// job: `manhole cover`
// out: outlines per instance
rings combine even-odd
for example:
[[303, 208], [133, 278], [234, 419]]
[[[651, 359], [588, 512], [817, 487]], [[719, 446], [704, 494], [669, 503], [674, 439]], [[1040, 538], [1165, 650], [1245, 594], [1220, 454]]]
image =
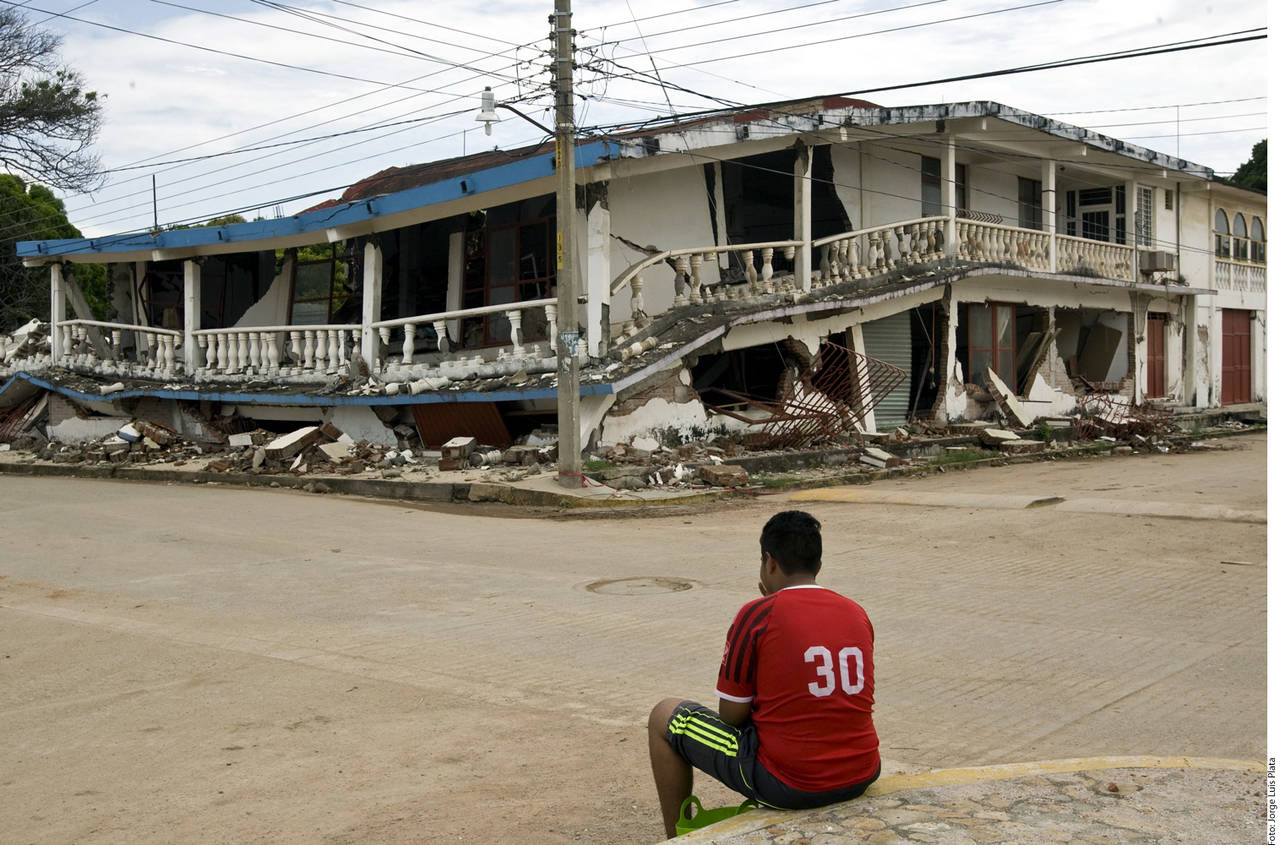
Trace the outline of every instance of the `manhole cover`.
[[628, 596], [683, 591], [693, 588], [694, 582], [678, 578], [654, 576], [599, 580], [587, 585], [586, 589], [597, 593]]

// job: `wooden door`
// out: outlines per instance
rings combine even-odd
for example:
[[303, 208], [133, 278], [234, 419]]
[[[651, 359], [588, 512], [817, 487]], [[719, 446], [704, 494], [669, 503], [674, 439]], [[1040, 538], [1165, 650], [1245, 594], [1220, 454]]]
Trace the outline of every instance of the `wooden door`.
[[1222, 313], [1222, 395], [1221, 400], [1223, 405], [1246, 403], [1252, 401], [1251, 384], [1251, 311], [1225, 308]]
[[1167, 391], [1165, 378], [1166, 368], [1166, 316], [1162, 314], [1148, 314], [1146, 336], [1147, 362], [1146, 397], [1151, 398], [1165, 397]]

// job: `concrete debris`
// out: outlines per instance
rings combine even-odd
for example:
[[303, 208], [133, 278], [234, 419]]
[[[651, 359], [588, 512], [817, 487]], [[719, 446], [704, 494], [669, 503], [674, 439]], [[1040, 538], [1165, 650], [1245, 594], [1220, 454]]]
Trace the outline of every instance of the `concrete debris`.
[[281, 461], [289, 459], [308, 447], [320, 441], [326, 436], [318, 426], [308, 426], [296, 430], [273, 440], [266, 448], [267, 457]]
[[746, 487], [749, 483], [749, 477], [746, 469], [741, 466], [730, 464], [708, 464], [700, 467], [698, 471], [701, 479], [712, 486], [727, 487]]
[[979, 439], [986, 445], [999, 447], [1003, 442], [1014, 441], [1020, 439], [1018, 434], [1014, 432], [1002, 429], [988, 428], [983, 428], [979, 434]]
[[121, 382], [116, 382], [108, 385], [104, 385], [100, 387], [100, 394], [105, 395], [125, 390], [125, 385]]

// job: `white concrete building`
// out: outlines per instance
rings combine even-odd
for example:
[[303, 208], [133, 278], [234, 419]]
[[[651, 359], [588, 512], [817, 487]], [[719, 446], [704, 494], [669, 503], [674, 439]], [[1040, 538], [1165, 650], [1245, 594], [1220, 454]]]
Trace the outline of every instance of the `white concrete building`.
[[[493, 443], [555, 418], [555, 359], [548, 341], [562, 328], [580, 330], [584, 444], [695, 436], [722, 428], [767, 429], [817, 406], [872, 430], [920, 417], [942, 422], [990, 417], [1007, 391], [1031, 418], [1074, 413], [1087, 393], [1129, 403], [1201, 408], [1265, 402], [1266, 196], [1225, 183], [1204, 167], [994, 102], [892, 108], [839, 98], [698, 115], [579, 143], [576, 231], [583, 295], [576, 315], [556, 313], [554, 158], [549, 147], [469, 157], [386, 171], [350, 188], [341, 199], [289, 218], [220, 227], [18, 245], [26, 264], [49, 266], [52, 302], [49, 336], [43, 343], [9, 340], [0, 365], [0, 393], [19, 380], [83, 400], [103, 401], [95, 382], [122, 382], [108, 401], [127, 416], [133, 403], [207, 400], [251, 418], [327, 419], [336, 411], [416, 424], [426, 443], [468, 433]], [[93, 321], [74, 282], [77, 263], [107, 263], [117, 312], [111, 321]], [[839, 386], [809, 383], [840, 368]]]

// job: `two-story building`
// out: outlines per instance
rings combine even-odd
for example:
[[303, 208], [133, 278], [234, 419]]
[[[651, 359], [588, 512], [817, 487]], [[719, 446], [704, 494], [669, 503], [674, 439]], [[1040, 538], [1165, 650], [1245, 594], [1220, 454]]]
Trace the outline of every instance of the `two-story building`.
[[[549, 146], [394, 168], [352, 186], [341, 198], [292, 217], [227, 226], [19, 244], [27, 265], [49, 267], [52, 307], [48, 342], [1, 349], [0, 387], [23, 381], [126, 416], [144, 399], [150, 410], [201, 400], [252, 420], [334, 420], [356, 430], [412, 421], [429, 445], [463, 433], [497, 445], [555, 418], [557, 331], [578, 329], [583, 442], [588, 445], [751, 428], [783, 434], [814, 416], [880, 430], [917, 417], [942, 422], [992, 417], [1004, 393], [1032, 417], [1074, 413], [1086, 395], [1197, 408], [1265, 401], [1266, 196], [1225, 183], [1205, 167], [990, 101], [890, 108], [836, 97], [705, 114], [578, 142], [575, 240], [583, 294], [575, 314], [560, 314], [556, 305], [554, 154]], [[116, 317], [93, 321], [74, 282], [77, 264], [107, 263]], [[104, 397], [95, 384], [122, 384]]]

